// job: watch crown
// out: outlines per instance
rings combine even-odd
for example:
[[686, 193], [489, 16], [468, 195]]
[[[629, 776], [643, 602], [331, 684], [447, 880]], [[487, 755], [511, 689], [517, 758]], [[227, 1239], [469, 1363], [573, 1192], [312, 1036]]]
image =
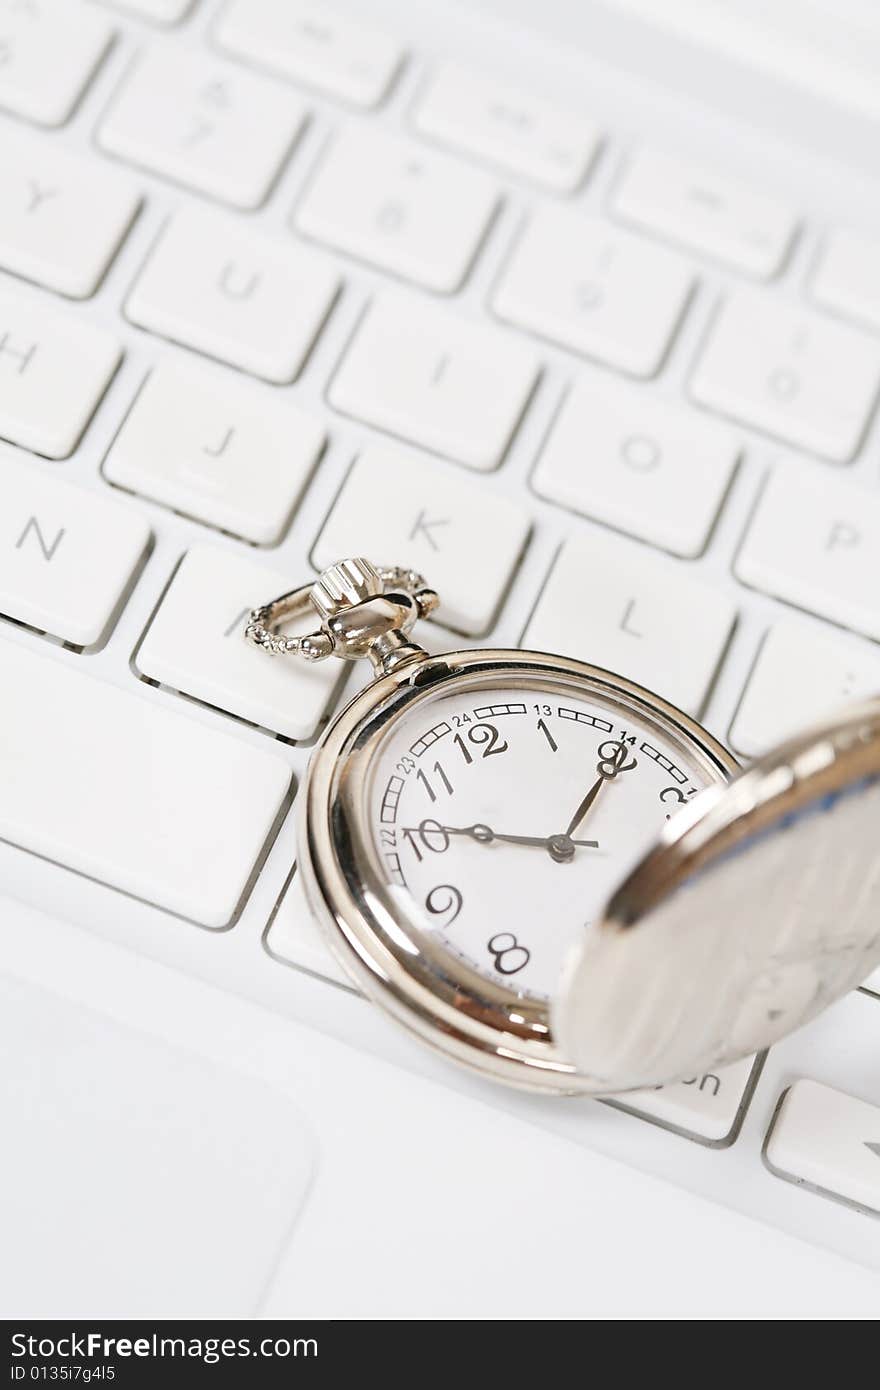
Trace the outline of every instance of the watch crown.
[[321, 617], [326, 620], [343, 610], [384, 592], [384, 582], [377, 569], [366, 559], [361, 557], [339, 561], [323, 570], [311, 589], [310, 598]]

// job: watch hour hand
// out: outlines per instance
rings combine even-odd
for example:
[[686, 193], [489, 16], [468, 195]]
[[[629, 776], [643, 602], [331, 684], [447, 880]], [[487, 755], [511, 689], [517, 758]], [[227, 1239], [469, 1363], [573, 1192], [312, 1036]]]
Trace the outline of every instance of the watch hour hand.
[[571, 858], [574, 847], [600, 847], [597, 840], [572, 840], [569, 835], [544, 837], [513, 835], [497, 832], [481, 822], [467, 827], [442, 826], [441, 828], [447, 835], [465, 835], [482, 843], [501, 842], [547, 848], [555, 858]]
[[598, 848], [598, 840], [573, 840], [566, 836], [562, 837], [558, 836], [540, 837], [521, 836], [496, 833], [494, 838], [502, 842], [551, 848], [556, 842], [564, 840], [573, 846], [590, 847]]

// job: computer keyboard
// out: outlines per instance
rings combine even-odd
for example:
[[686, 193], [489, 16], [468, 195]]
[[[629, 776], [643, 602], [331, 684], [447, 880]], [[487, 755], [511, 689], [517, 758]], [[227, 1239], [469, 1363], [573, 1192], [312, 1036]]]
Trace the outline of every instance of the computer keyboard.
[[[514, 80], [486, 54], [412, 40], [401, 5], [394, 21], [299, 0], [41, 0], [0, 11], [0, 589], [0, 699], [17, 732], [0, 787], [0, 878], [22, 897], [62, 896], [117, 936], [202, 974], [218, 930], [236, 923], [226, 982], [279, 1006], [306, 971], [329, 1019], [343, 979], [314, 928], [300, 890], [286, 814], [315, 738], [353, 679], [325, 668], [281, 669], [239, 640], [245, 611], [349, 551], [418, 567], [442, 595], [432, 645], [519, 644], [567, 653], [621, 671], [687, 708], [747, 758], [845, 697], [877, 690], [880, 667], [880, 515], [875, 408], [880, 382], [880, 239], [822, 205], [821, 162], [802, 193], [700, 157], [649, 119], [638, 136], [618, 124], [617, 76], [584, 87], [580, 101]], [[720, 1073], [624, 1099], [601, 1143], [627, 1149], [635, 1115], [664, 1128], [673, 1155], [644, 1140], [643, 1161], [732, 1202], [730, 1185], [679, 1157], [684, 1137], [747, 1151], [742, 1205], [810, 1231], [809, 1196], [791, 1209], [776, 1173], [865, 1210], [880, 1210], [880, 1088], [835, 1037], [880, 1041], [878, 978], [810, 1031], [827, 1051], [794, 1040]], [[832, 1219], [816, 1220], [817, 1239], [839, 1244]]]

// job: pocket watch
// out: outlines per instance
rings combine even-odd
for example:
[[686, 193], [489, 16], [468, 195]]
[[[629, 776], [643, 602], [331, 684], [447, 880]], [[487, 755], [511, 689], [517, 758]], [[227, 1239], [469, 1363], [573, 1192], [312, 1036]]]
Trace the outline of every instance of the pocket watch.
[[[341, 964], [362, 992], [435, 1049], [491, 1078], [539, 1091], [600, 1094], [658, 1085], [708, 1071], [763, 1049], [863, 981], [880, 956], [880, 697], [854, 704], [740, 771], [734, 757], [698, 723], [657, 695], [612, 672], [561, 656], [518, 650], [460, 650], [432, 656], [410, 636], [413, 625], [440, 602], [419, 574], [358, 559], [334, 563], [315, 580], [251, 612], [245, 635], [269, 653], [310, 660], [367, 658], [376, 677], [333, 719], [313, 752], [299, 797], [297, 861], [306, 897]], [[284, 627], [311, 614], [317, 625], [308, 635], [286, 635]]]

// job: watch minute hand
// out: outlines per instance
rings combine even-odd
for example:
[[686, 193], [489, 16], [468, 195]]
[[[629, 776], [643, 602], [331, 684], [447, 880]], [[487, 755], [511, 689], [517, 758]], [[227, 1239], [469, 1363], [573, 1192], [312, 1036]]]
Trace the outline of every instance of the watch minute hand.
[[590, 788], [576, 809], [564, 833], [569, 838], [587, 813], [598, 795], [606, 778], [601, 774]]
[[[637, 766], [637, 760], [629, 756], [626, 743], [622, 740], [609, 740], [599, 746], [599, 761], [596, 769], [599, 775], [578, 806], [564, 834], [570, 837], [575, 828], [581, 823], [598, 795], [604, 782], [614, 780], [623, 772], [629, 771]], [[605, 752], [610, 748], [611, 753]]]

